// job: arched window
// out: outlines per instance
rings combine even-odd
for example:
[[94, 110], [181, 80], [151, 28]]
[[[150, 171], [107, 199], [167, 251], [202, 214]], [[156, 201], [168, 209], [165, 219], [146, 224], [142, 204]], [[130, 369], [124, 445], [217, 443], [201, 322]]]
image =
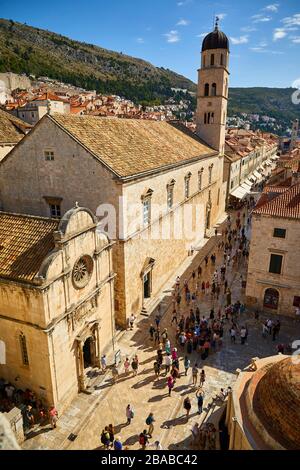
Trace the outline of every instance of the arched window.
[[185, 177], [185, 198], [189, 198], [190, 196], [190, 185], [191, 173], [188, 173]]
[[204, 89], [204, 96], [207, 96], [205, 97], [209, 96], [209, 85], [210, 84], [206, 83]]
[[175, 180], [171, 180], [167, 186], [167, 205], [168, 209], [171, 209], [173, 207], [174, 197], [174, 190]]
[[224, 66], [224, 56], [225, 55], [221, 54], [220, 61], [220, 65], [223, 66]]
[[211, 114], [209, 111], [207, 119], [207, 124], [210, 124]]
[[211, 66], [214, 66], [215, 62], [215, 55], [213, 54], [211, 54]]
[[26, 338], [24, 334], [22, 332], [19, 336], [20, 345], [22, 361], [24, 366], [25, 365], [28, 366], [29, 364], [28, 354], [26, 342]]
[[203, 55], [203, 67], [206, 67], [206, 57], [207, 56]]
[[276, 310], [278, 309], [279, 301], [279, 292], [275, 289], [266, 289], [264, 297], [264, 307], [267, 308], [271, 309]]
[[216, 96], [217, 92], [217, 87], [216, 83], [213, 83], [211, 89], [211, 96]]

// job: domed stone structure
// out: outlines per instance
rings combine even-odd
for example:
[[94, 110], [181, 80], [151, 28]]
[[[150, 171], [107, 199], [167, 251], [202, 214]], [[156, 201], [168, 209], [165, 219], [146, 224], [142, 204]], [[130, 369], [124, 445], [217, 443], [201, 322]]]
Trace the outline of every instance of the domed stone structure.
[[202, 52], [213, 49], [225, 49], [229, 51], [229, 41], [227, 37], [223, 32], [219, 30], [217, 24], [213, 32], [209, 33], [204, 39], [202, 45]]
[[260, 380], [256, 388], [253, 398], [253, 409], [259, 421], [263, 424], [269, 435], [286, 449], [292, 450], [296, 449], [300, 449], [300, 359], [296, 362], [295, 357], [291, 357], [272, 365]]
[[228, 401], [226, 422], [230, 436], [230, 450], [300, 450], [300, 356], [286, 356], [278, 355], [262, 359], [255, 358], [251, 366], [240, 373]]

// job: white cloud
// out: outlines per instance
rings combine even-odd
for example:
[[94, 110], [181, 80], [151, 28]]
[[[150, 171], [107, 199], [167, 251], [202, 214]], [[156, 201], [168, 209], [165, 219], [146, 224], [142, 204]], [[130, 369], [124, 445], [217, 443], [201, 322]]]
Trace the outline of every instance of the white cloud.
[[295, 26], [300, 27], [300, 13], [297, 13], [290, 17], [287, 17], [281, 20], [284, 24], [287, 27], [291, 27]]
[[269, 50], [259, 46], [258, 47], [254, 47], [248, 48], [252, 51], [256, 53], [267, 53], [276, 55], [280, 55], [284, 54], [283, 52], [276, 50]]
[[164, 34], [164, 35], [167, 39], [167, 42], [170, 43], [176, 43], [180, 41], [180, 37], [178, 31], [174, 30], [172, 30], [169, 32]]
[[180, 7], [185, 6], [191, 3], [192, 3], [193, 0], [183, 0], [185, 1], [181, 1], [177, 2], [177, 6]]
[[268, 22], [272, 20], [272, 17], [260, 14], [256, 14], [251, 17], [254, 23], [263, 22]]
[[248, 35], [243, 35], [245, 36], [236, 37], [238, 38], [232, 37], [230, 38], [232, 42], [232, 44], [236, 45], [245, 44], [249, 42], [249, 38]]
[[242, 27], [241, 30], [243, 32], [253, 32], [257, 31], [257, 28], [250, 26], [246, 26], [248, 27]]
[[259, 47], [264, 48], [268, 46], [268, 43], [264, 41], [261, 41], [258, 45]]
[[137, 37], [137, 42], [140, 44], [144, 44], [144, 39], [140, 37], [138, 39]]
[[279, 3], [274, 3], [276, 4], [271, 4], [266, 6], [263, 10], [276, 13], [276, 11], [277, 13], [280, 5]]
[[296, 44], [300, 44], [300, 36], [296, 36], [298, 37], [293, 37], [292, 40], [292, 42]]
[[273, 41], [276, 41], [285, 38], [287, 36], [287, 32], [286, 31], [284, 28], [276, 28], [273, 33]]
[[267, 51], [267, 50], [261, 47], [251, 47], [250, 50], [252, 50], [254, 52], [262, 53], [266, 53]]
[[196, 36], [198, 38], [203, 38], [209, 34], [210, 33], [202, 33]]
[[188, 20], [182, 19], [178, 21], [177, 26], [186, 26], [190, 24], [190, 22]]

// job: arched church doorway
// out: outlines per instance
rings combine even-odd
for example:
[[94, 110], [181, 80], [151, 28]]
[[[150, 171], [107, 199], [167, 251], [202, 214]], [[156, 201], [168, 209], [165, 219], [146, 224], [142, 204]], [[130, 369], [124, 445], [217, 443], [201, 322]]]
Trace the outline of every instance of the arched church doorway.
[[279, 292], [275, 289], [266, 289], [264, 297], [264, 308], [273, 309], [271, 310], [276, 310], [278, 309], [279, 301]]
[[92, 366], [93, 365], [92, 354], [92, 338], [90, 337], [88, 338], [87, 338], [83, 346], [83, 353], [84, 367], [85, 369]]

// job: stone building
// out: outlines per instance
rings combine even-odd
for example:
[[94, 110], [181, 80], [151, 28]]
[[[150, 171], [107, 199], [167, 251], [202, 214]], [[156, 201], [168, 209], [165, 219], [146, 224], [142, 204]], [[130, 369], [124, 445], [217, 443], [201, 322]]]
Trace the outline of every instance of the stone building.
[[13, 110], [13, 114], [27, 122], [32, 125], [35, 125], [44, 115], [48, 114], [61, 113], [61, 114], [70, 113], [70, 104], [68, 100], [60, 97], [50, 92], [46, 92], [39, 96], [38, 96], [24, 105]]
[[32, 126], [10, 114], [7, 112], [0, 109], [0, 163], [4, 156], [8, 154], [14, 147], [30, 130]]
[[266, 312], [291, 316], [295, 315], [296, 308], [300, 306], [300, 273], [299, 269], [300, 255], [299, 235], [300, 231], [300, 185], [299, 170], [291, 177], [277, 185], [266, 187], [253, 212], [251, 241], [246, 292], [246, 298], [248, 306], [265, 310]]
[[252, 366], [240, 373], [228, 400], [226, 422], [230, 437], [229, 450], [300, 450], [300, 415], [299, 411], [300, 403], [300, 355], [295, 355], [291, 357], [278, 355], [262, 359], [255, 358]]
[[98, 232], [95, 218], [90, 210], [77, 207], [68, 211], [61, 220], [0, 212], [0, 341], [5, 344], [5, 358], [0, 365], [0, 376], [22, 390], [29, 388], [49, 406], [53, 403], [61, 412], [67, 406], [78, 392], [86, 389], [88, 385], [87, 373], [94, 367], [100, 367], [100, 355], [114, 344], [114, 274], [112, 270], [111, 244], [106, 236]]
[[[225, 207], [226, 184], [223, 180], [223, 162], [224, 132], [218, 128], [223, 125], [217, 120], [209, 132], [208, 143], [203, 140], [205, 136], [200, 125], [198, 129], [199, 135], [193, 133], [185, 127], [175, 123], [57, 114], [51, 115], [47, 114], [39, 122], [28, 137], [3, 160], [0, 169], [1, 209], [44, 216], [60, 217], [75, 204], [76, 200], [99, 216], [108, 210], [110, 217], [110, 237], [117, 242], [113, 250], [114, 268], [117, 272], [115, 313], [118, 324], [124, 327], [131, 313], [137, 314], [146, 309], [149, 303], [186, 258], [191, 249], [197, 247], [213, 230], [214, 225], [224, 217]], [[200, 80], [198, 98], [199, 110], [206, 105], [207, 97], [202, 96], [202, 81]], [[214, 74], [220, 72], [212, 67], [205, 70], [205, 77], [214, 80]], [[222, 98], [222, 111], [228, 100]], [[223, 66], [219, 69], [222, 74], [228, 69]], [[224, 51], [228, 67], [228, 51]], [[220, 100], [216, 94], [211, 100]], [[7, 184], [7, 181], [14, 181], [14, 185]], [[205, 46], [203, 54], [208, 53]]]

